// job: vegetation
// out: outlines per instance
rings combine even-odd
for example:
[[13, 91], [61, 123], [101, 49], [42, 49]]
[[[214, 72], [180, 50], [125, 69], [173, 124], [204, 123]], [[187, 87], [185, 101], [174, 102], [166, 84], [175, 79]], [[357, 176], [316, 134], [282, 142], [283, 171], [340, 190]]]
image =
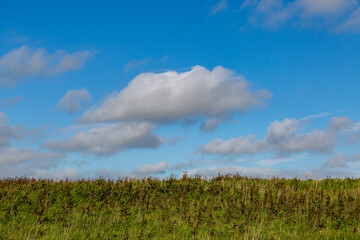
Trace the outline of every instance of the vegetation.
[[40, 180], [21, 178], [0, 180], [0, 239], [207, 239], [360, 239], [360, 179], [325, 179], [321, 181], [308, 180], [264, 179], [235, 176], [220, 176], [207, 181], [199, 177], [191, 178], [186, 176], [180, 179], [171, 178], [163, 180], [149, 178], [140, 180], [122, 179], [115, 181], [101, 179], [93, 180], [62, 181]]

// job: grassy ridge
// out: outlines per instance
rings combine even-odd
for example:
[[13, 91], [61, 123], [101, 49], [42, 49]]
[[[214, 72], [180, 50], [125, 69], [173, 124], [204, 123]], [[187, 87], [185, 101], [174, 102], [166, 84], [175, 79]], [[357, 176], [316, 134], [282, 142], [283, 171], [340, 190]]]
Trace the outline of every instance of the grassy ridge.
[[178, 179], [157, 180], [153, 179], [134, 180], [126, 179], [114, 181], [101, 179], [95, 180], [61, 181], [26, 179], [25, 178], [0, 180], [0, 239], [163, 239], [360, 239], [360, 179], [327, 179], [320, 181], [307, 181], [279, 179], [254, 179], [237, 176], [220, 176], [208, 181], [198, 178], [185, 177]]

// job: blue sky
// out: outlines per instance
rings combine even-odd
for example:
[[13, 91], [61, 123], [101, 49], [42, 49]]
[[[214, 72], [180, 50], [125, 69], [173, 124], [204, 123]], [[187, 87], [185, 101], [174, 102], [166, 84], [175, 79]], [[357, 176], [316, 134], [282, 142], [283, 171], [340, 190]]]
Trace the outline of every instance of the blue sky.
[[157, 177], [180, 176], [184, 174], [210, 176], [229, 173], [265, 177], [271, 176], [304, 178], [308, 172], [312, 178], [337, 177], [360, 177], [360, 114], [358, 106], [360, 99], [360, 3], [356, 0], [286, 0], [200, 1], [117, 1], [84, 1], [51, 3], [47, 1], [2, 1], [0, 9], [0, 177], [26, 176], [51, 178], [126, 177]]

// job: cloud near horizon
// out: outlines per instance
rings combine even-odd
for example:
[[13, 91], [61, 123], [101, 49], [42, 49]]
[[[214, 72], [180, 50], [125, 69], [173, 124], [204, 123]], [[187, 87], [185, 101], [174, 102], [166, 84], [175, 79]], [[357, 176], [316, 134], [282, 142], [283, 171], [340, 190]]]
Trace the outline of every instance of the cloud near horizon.
[[326, 167], [344, 168], [349, 167], [348, 164], [350, 162], [360, 162], [360, 152], [356, 154], [351, 156], [347, 156], [342, 153], [338, 152], [337, 152], [331, 156], [324, 162], [323, 166]]
[[105, 178], [115, 179], [122, 178], [142, 178], [147, 177], [153, 174], [164, 174], [168, 168], [168, 163], [165, 161], [161, 161], [163, 162], [159, 162], [154, 165], [150, 164], [143, 165], [136, 168], [132, 171], [123, 171], [104, 168], [97, 171], [95, 175]]
[[39, 152], [31, 149], [27, 149], [10, 147], [0, 148], [0, 166], [8, 164], [22, 164], [27, 162], [31, 162], [31, 165], [35, 167], [45, 168], [49, 168], [57, 166], [58, 161], [65, 158], [67, 156], [63, 153], [49, 152]]
[[250, 177], [267, 178], [271, 177], [291, 179], [293, 178], [306, 179], [308, 172], [311, 179], [322, 179], [331, 176], [332, 178], [355, 177], [360, 177], [360, 172], [345, 172], [341, 170], [337, 169], [325, 168], [326, 169], [320, 168], [313, 169], [306, 171], [307, 170], [289, 169], [281, 169], [283, 170], [269, 168], [255, 167], [225, 166], [227, 167], [214, 167], [198, 169], [193, 169], [185, 172], [180, 175], [180, 177], [184, 176], [185, 174], [191, 177], [200, 176], [206, 178], [212, 178], [218, 176], [219, 174], [224, 175], [230, 174], [231, 175], [237, 175]]
[[0, 86], [7, 87], [11, 87], [32, 77], [50, 77], [59, 75], [72, 70], [79, 70], [91, 56], [92, 56], [96, 53], [90, 50], [78, 51], [70, 54], [62, 50], [58, 50], [51, 54], [49, 53], [43, 48], [34, 49], [26, 45], [22, 46], [22, 47], [12, 50], [0, 58]]
[[168, 122], [181, 121], [185, 121], [201, 118], [206, 118], [202, 126], [203, 130], [213, 130], [221, 122], [237, 113], [242, 113], [247, 111], [254, 107], [265, 105], [267, 99], [271, 98], [271, 93], [265, 89], [253, 92], [249, 88], [249, 84], [244, 77], [237, 75], [232, 71], [221, 66], [215, 67], [212, 71], [200, 66], [195, 66], [190, 71], [181, 73], [173, 71], [169, 71], [162, 73], [142, 73], [135, 77], [128, 85], [128, 86], [119, 92], [108, 95], [102, 103], [92, 108], [84, 113], [80, 121], [85, 122], [107, 122], [130, 121], [140, 121], [151, 122], [155, 124]]
[[345, 117], [333, 117], [329, 122], [327, 128], [324, 130], [320, 130], [316, 129], [307, 133], [298, 133], [303, 127], [305, 122], [294, 119], [289, 119], [287, 118], [280, 122], [276, 121], [272, 122], [268, 128], [265, 138], [257, 141], [255, 136], [251, 134], [246, 137], [241, 136], [237, 138], [233, 138], [228, 140], [216, 139], [211, 140], [209, 143], [199, 146], [198, 149], [201, 153], [208, 154], [229, 155], [234, 154], [238, 155], [247, 154], [254, 154], [269, 151], [275, 151], [278, 157], [291, 154], [304, 152], [319, 153], [328, 153], [332, 151], [336, 145], [340, 136], [344, 136], [359, 133], [358, 124]]
[[4, 113], [0, 112], [0, 177], [30, 176], [38, 176], [35, 172], [39, 170], [46, 171], [51, 168], [57, 167], [60, 162], [65, 159], [66, 155], [67, 154], [49, 151], [45, 152], [39, 151], [27, 148], [20, 148], [12, 146], [13, 140], [18, 140], [38, 133], [38, 129], [28, 130], [25, 126], [7, 125], [8, 119]]
[[142, 175], [159, 174], [164, 174], [166, 169], [168, 168], [168, 163], [164, 161], [160, 162], [158, 162], [158, 163], [154, 165], [148, 164], [141, 166], [137, 168], [132, 172], [137, 175]]

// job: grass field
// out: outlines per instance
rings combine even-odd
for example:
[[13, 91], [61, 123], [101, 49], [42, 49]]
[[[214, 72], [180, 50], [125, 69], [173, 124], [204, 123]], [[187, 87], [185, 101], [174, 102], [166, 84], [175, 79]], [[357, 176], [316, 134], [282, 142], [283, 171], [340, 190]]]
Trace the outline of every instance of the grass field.
[[360, 179], [325, 179], [321, 181], [307, 180], [309, 181], [278, 179], [254, 179], [237, 176], [220, 176], [206, 181], [199, 177], [191, 178], [186, 176], [180, 179], [171, 178], [163, 180], [149, 178], [140, 180], [122, 179], [115, 181], [101, 179], [93, 180], [61, 181], [26, 179], [26, 178], [0, 180], [0, 239], [150, 239], [360, 239]]

